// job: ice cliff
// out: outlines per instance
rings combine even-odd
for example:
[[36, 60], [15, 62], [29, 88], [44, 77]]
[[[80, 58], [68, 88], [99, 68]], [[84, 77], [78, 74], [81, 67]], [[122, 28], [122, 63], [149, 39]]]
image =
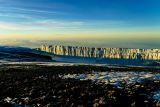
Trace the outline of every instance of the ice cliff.
[[150, 60], [160, 60], [160, 49], [136, 49], [120, 48], [101, 48], [87, 47], [71, 46], [52, 45], [42, 45], [40, 49], [42, 51], [44, 51], [52, 53], [56, 55], [74, 56], [84, 57], [101, 58], [116, 58], [133, 59]]

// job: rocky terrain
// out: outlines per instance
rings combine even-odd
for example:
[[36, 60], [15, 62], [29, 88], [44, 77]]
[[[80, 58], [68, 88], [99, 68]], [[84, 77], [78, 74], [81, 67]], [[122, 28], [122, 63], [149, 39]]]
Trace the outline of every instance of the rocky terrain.
[[97, 58], [115, 58], [130, 59], [147, 60], [160, 60], [160, 49], [135, 49], [119, 48], [101, 48], [87, 47], [71, 46], [52, 45], [42, 45], [40, 49], [40, 50], [52, 53], [56, 55], [74, 56], [86, 57]]
[[[55, 66], [42, 64], [30, 63], [22, 63], [24, 64], [16, 63], [0, 63], [0, 107], [115, 107], [119, 106], [126, 107], [160, 107], [160, 92], [159, 94], [160, 87], [160, 79], [159, 75], [160, 71], [158, 68], [146, 67], [109, 66], [82, 65], [75, 65], [61, 66], [57, 65]], [[129, 78], [132, 81], [128, 81]]]

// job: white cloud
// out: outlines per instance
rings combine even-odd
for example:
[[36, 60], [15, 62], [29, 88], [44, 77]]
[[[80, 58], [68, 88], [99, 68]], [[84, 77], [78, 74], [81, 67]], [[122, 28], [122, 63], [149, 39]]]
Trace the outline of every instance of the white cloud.
[[84, 22], [78, 21], [66, 21], [52, 20], [40, 20], [32, 22], [33, 24], [42, 25], [52, 26], [63, 27], [68, 27], [73, 26], [71, 27], [81, 26], [85, 23]]
[[22, 22], [4, 22], [4, 21], [2, 22], [1, 20], [0, 25], [0, 29], [3, 30], [23, 30], [21, 31], [26, 30], [48, 30], [63, 29], [76, 29], [80, 28], [83, 24], [83, 22], [75, 21], [67, 21], [51, 20], [38, 20], [38, 21]]
[[52, 11], [47, 11], [41, 10], [31, 9], [19, 8], [12, 8], [12, 9], [21, 11], [25, 11], [39, 13], [52, 14], [60, 14], [60, 12]]
[[19, 18], [28, 19], [32, 19], [32, 17], [28, 15], [22, 14], [21, 14], [13, 13], [15, 14], [11, 13], [0, 13], [1, 18], [2, 17], [13, 18]]
[[[36, 13], [45, 14], [55, 15], [60, 14], [67, 14], [59, 11], [55, 11], [51, 10], [53, 11], [41, 10], [35, 9], [25, 8], [11, 7], [8, 8], [4, 7], [0, 7], [0, 11], [10, 13], [14, 12], [14, 13], [28, 14], [28, 13], [31, 14], [32, 12], [32, 14]], [[24, 12], [25, 12], [26, 13], [24, 13]]]

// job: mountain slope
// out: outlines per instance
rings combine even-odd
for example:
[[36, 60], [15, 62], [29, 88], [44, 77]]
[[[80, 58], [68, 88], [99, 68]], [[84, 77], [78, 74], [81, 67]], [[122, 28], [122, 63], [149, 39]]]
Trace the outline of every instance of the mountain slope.
[[20, 47], [16, 47], [4, 46], [0, 46], [0, 60], [15, 61], [51, 61], [52, 59], [51, 57], [44, 54], [42, 54], [44, 53], [37, 50], [28, 48]]

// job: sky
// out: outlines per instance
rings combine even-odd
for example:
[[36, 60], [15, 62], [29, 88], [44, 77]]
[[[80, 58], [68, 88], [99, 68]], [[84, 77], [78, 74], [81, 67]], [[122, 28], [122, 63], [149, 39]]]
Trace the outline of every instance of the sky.
[[[121, 47], [150, 48], [160, 48], [160, 44], [158, 40], [160, 40], [160, 0], [0, 0], [0, 45], [20, 45], [29, 46], [33, 47], [37, 42], [42, 43], [47, 43], [47, 41], [61, 41], [66, 42], [71, 44], [74, 42], [75, 46], [77, 43], [94, 45], [106, 47]], [[34, 41], [32, 45], [27, 42], [29, 41]]]

